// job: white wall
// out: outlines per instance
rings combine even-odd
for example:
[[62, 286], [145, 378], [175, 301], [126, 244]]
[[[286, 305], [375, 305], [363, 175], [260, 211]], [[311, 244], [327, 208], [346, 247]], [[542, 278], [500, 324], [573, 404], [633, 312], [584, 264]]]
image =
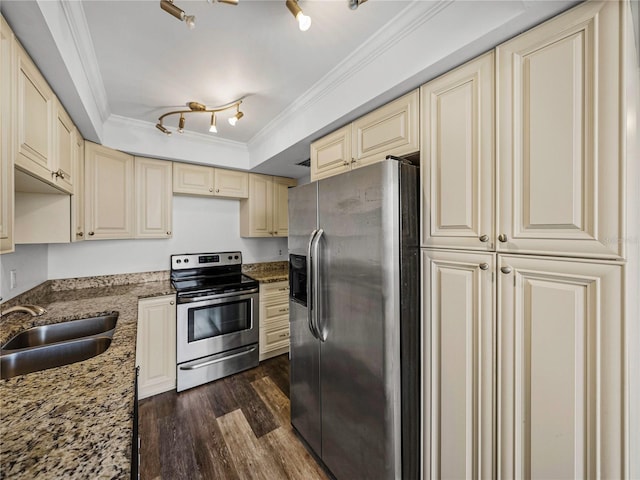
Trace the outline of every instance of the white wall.
[[114, 240], [88, 241], [71, 244], [49, 244], [48, 267], [48, 278], [52, 279], [162, 270], [169, 270], [169, 255], [174, 254], [238, 250], [242, 252], [244, 264], [262, 261], [287, 260], [287, 239], [248, 239], [239, 237], [239, 200], [216, 199], [173, 195], [173, 235], [171, 239], [137, 240]]
[[[15, 252], [8, 254], [0, 255], [0, 297], [5, 301], [18, 295], [30, 289], [47, 280], [48, 276], [47, 245], [16, 245]], [[10, 274], [11, 270], [16, 270], [16, 288], [10, 290]]]

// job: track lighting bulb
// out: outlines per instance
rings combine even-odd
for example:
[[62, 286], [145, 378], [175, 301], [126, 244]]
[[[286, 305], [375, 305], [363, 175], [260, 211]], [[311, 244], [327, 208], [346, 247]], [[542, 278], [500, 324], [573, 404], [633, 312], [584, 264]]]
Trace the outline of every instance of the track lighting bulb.
[[212, 113], [210, 126], [209, 131], [209, 132], [213, 133], [217, 133], [216, 120], [216, 118], [215, 113]]
[[164, 133], [168, 135], [171, 135], [171, 131], [170, 131], [164, 127], [161, 123], [157, 123], [159, 124], [156, 124], [156, 128], [160, 130], [163, 134]]
[[349, 9], [354, 10], [356, 10], [359, 6], [359, 5], [363, 3], [368, 0], [348, 0], [348, 5]]
[[229, 118], [228, 121], [230, 125], [235, 126], [238, 120], [242, 118], [244, 114], [240, 111], [238, 111], [235, 115]]
[[299, 6], [296, 0], [286, 0], [286, 5], [289, 10], [299, 23], [299, 27], [301, 31], [305, 31], [309, 29], [311, 24], [311, 18], [308, 16], [303, 14], [302, 10]]
[[184, 132], [185, 120], [184, 115], [181, 114], [179, 121], [178, 127], [178, 131], [179, 133], [183, 133]]
[[186, 25], [191, 29], [195, 28], [195, 16], [191, 15], [186, 15], [184, 11], [175, 5], [172, 0], [161, 0], [160, 3], [162, 9], [181, 21], [185, 21]]
[[184, 20], [188, 28], [192, 30], [195, 28], [195, 16], [193, 15], [189, 15], [185, 16]]

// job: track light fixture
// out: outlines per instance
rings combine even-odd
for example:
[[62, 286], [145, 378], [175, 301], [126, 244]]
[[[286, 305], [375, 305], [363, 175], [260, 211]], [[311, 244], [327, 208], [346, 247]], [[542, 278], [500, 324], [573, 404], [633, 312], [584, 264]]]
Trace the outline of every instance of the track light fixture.
[[286, 6], [299, 23], [299, 27], [301, 31], [305, 31], [309, 29], [311, 24], [311, 17], [304, 15], [296, 0], [286, 0]]
[[183, 134], [186, 121], [185, 115], [192, 113], [211, 113], [211, 119], [209, 132], [213, 133], [217, 133], [216, 118], [216, 114], [223, 111], [236, 107], [236, 114], [229, 118], [229, 123], [234, 126], [238, 120], [245, 115], [238, 109], [244, 97], [235, 101], [218, 107], [208, 108], [205, 105], [198, 102], [187, 102], [188, 110], [180, 110], [168, 112], [160, 116], [155, 128], [170, 136], [172, 132], [163, 125], [163, 121], [165, 117], [173, 115], [180, 115], [178, 123], [178, 132]]
[[184, 11], [175, 5], [172, 0], [160, 0], [160, 5], [162, 9], [178, 19], [185, 22], [187, 26], [191, 29], [195, 28], [195, 16], [191, 15], [186, 15]]
[[348, 5], [349, 9], [354, 10], [356, 10], [359, 6], [361, 4], [367, 1], [368, 0], [348, 0]]

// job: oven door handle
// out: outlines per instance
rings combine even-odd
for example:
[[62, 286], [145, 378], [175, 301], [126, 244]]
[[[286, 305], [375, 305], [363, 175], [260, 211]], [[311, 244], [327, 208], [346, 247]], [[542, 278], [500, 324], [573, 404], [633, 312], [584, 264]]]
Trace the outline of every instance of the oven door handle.
[[324, 229], [319, 229], [313, 241], [312, 250], [313, 288], [313, 323], [316, 333], [316, 337], [323, 342], [326, 341], [326, 334], [320, 326], [320, 308], [321, 304], [320, 297], [321, 284], [320, 277], [320, 267], [319, 269], [320, 261], [320, 241], [324, 233]]
[[211, 360], [201, 363], [193, 365], [185, 366], [178, 366], [182, 370], [194, 370], [208, 366], [237, 357], [253, 352], [257, 347], [253, 346], [241, 352], [235, 353], [234, 354]]
[[246, 297], [246, 295], [254, 294], [259, 292], [259, 288], [252, 288], [254, 289], [237, 291], [212, 295], [196, 296], [191, 297], [186, 294], [186, 296], [178, 296], [178, 302], [179, 304], [209, 301], [214, 300], [223, 299], [231, 297], [238, 297], [237, 300], [242, 300], [250, 297]]
[[318, 230], [314, 229], [310, 236], [307, 248], [307, 317], [308, 327], [314, 337], [317, 339], [319, 338], [313, 322], [313, 311], [314, 307], [313, 294], [314, 290], [313, 275], [312, 247], [315, 236], [318, 234]]

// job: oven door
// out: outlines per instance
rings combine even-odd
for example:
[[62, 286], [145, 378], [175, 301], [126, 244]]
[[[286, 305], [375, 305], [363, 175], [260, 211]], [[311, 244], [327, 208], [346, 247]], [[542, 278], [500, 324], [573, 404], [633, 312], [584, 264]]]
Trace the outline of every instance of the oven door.
[[257, 292], [248, 294], [236, 294], [177, 304], [177, 364], [226, 351], [259, 342], [259, 310], [258, 306], [259, 296]]

